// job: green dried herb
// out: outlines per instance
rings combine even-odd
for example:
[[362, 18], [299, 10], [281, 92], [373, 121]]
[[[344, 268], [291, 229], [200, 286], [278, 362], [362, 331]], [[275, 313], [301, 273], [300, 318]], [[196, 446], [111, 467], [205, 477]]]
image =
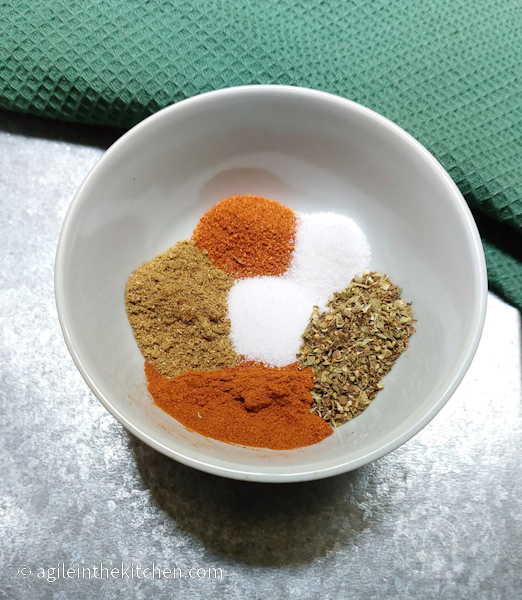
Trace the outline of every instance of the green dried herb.
[[314, 402], [311, 412], [320, 416], [334, 427], [343, 424], [362, 413], [368, 406], [379, 390], [384, 387], [380, 381], [388, 373], [399, 356], [406, 348], [415, 329], [411, 304], [406, 304], [400, 297], [401, 290], [389, 280], [388, 276], [377, 272], [364, 272], [362, 276], [356, 275], [347, 288], [334, 294], [333, 298], [328, 304], [328, 311], [322, 314], [315, 306], [309, 323], [302, 337], [304, 342], [298, 356], [301, 368], [312, 367], [315, 382], [312, 394]]

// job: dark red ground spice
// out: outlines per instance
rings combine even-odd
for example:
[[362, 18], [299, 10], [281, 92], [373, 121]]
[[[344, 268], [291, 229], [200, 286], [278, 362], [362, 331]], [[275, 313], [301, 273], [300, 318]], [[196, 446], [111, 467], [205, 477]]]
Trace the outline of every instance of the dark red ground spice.
[[236, 279], [261, 275], [281, 275], [287, 270], [293, 254], [296, 226], [296, 216], [294, 211], [272, 200], [254, 196], [237, 196], [223, 200], [210, 209], [201, 219], [194, 232], [193, 239], [200, 250], [206, 250], [215, 266], [224, 270]]
[[297, 363], [281, 368], [275, 368], [257, 364], [244, 363], [232, 368], [214, 371], [190, 371], [171, 379], [163, 378], [149, 363], [145, 363], [145, 371], [148, 382], [148, 389], [157, 405], [188, 428], [208, 437], [226, 442], [250, 446], [277, 449], [291, 449], [316, 443], [330, 435], [333, 430], [324, 420], [310, 412], [312, 401], [310, 391], [315, 383], [311, 368], [299, 370]]

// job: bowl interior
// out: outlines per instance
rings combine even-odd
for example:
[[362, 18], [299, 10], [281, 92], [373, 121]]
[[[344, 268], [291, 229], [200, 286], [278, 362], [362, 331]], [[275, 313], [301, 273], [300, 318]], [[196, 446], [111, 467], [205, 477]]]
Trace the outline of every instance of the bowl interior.
[[[82, 374], [102, 403], [133, 433], [162, 452], [185, 463], [221, 475], [253, 480], [286, 481], [319, 478], [356, 468], [399, 446], [430, 420], [449, 398], [469, 365], [480, 336], [485, 313], [486, 281], [483, 253], [472, 217], [454, 183], [427, 151], [395, 125], [363, 107], [327, 94], [280, 86], [256, 86], [211, 92], [162, 110], [127, 133], [104, 156], [79, 189], [66, 218], [59, 244], [56, 267], [56, 292], [59, 315], [67, 344]], [[353, 218], [366, 234], [372, 250], [371, 268], [385, 273], [403, 289], [403, 299], [413, 302], [417, 329], [407, 350], [384, 380], [385, 387], [362, 415], [336, 430], [332, 436], [314, 446], [288, 451], [243, 448], [211, 440], [189, 431], [154, 405], [146, 390], [142, 359], [126, 315], [124, 301], [125, 281], [135, 268], [181, 239], [190, 237], [200, 217], [220, 199], [241, 194], [264, 196], [302, 212], [334, 211]]]

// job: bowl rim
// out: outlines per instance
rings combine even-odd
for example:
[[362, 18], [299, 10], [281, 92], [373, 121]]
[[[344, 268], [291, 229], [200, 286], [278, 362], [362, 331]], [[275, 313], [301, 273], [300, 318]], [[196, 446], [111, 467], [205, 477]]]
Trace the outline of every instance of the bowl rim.
[[[396, 449], [409, 440], [428, 424], [444, 406], [460, 384], [472, 361], [480, 341], [486, 316], [488, 284], [485, 257], [479, 233], [471, 211], [458, 188], [447, 172], [437, 160], [421, 143], [399, 126], [380, 114], [354, 101], [326, 92], [297, 86], [273, 84], [259, 84], [224, 88], [203, 93], [172, 104], [147, 117], [126, 132], [107, 149], [88, 173], [74, 195], [63, 222], [56, 250], [54, 277], [55, 299], [59, 321], [65, 342], [75, 364], [84, 380], [101, 403], [125, 428], [142, 441], [156, 450], [183, 464], [211, 474], [233, 479], [269, 483], [309, 481], [330, 477], [359, 468], [380, 458]], [[443, 392], [426, 413], [406, 430], [389, 442], [357, 459], [345, 461], [337, 465], [314, 470], [302, 469], [292, 473], [278, 473], [239, 469], [215, 464], [210, 461], [198, 460], [166, 446], [143, 431], [139, 425], [128, 420], [101, 391], [87, 371], [75, 349], [75, 341], [66, 314], [64, 271], [68, 247], [75, 216], [84, 201], [83, 192], [102, 164], [130, 139], [155, 122], [162, 119], [168, 114], [181, 111], [186, 107], [214, 100], [240, 96], [260, 95], [293, 95], [331, 103], [363, 115], [386, 129], [426, 160], [448, 186], [473, 243], [474, 264], [476, 272], [476, 304], [471, 325], [469, 329], [467, 347], [453, 367]]]

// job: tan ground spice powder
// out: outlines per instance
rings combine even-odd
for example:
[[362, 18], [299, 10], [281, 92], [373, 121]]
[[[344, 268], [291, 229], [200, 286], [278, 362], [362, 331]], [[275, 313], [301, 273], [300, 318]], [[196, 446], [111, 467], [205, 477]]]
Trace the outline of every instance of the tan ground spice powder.
[[189, 370], [213, 370], [231, 368], [239, 363], [239, 357], [234, 351], [229, 336], [231, 323], [227, 317], [227, 295], [235, 280], [213, 265], [205, 251], [200, 251], [193, 241], [183, 240], [168, 250], [142, 265], [132, 273], [126, 285], [125, 300], [128, 317], [140, 350], [145, 358], [159, 373], [168, 378], [175, 377]]

